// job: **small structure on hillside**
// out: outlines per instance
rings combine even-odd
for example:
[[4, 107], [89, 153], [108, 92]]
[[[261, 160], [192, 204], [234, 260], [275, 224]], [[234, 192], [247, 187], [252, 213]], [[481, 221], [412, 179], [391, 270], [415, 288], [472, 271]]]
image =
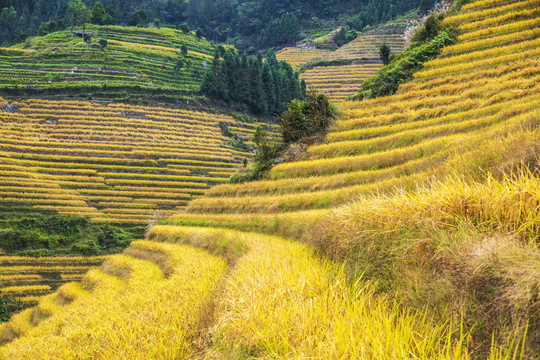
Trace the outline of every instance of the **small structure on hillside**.
[[74, 34], [77, 36], [83, 38], [86, 36], [91, 36], [93, 35], [93, 31], [79, 31]]

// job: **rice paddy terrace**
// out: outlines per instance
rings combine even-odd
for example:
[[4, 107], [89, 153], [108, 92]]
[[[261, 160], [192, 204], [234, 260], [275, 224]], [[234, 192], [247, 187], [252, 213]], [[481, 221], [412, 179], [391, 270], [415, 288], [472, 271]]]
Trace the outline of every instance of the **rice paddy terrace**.
[[[425, 63], [424, 69], [415, 74], [415, 80], [401, 86], [397, 95], [359, 102], [348, 102], [341, 105], [342, 116], [334, 125], [323, 144], [309, 147], [303, 161], [275, 165], [267, 180], [240, 185], [222, 185], [212, 188], [206, 196], [189, 203], [188, 212], [206, 214], [232, 214], [277, 213], [330, 208], [345, 203], [358, 196], [372, 194], [399, 186], [412, 186], [437, 174], [444, 174], [449, 158], [456, 148], [461, 152], [478, 150], [473, 145], [490, 138], [496, 138], [537, 120], [539, 68], [538, 23], [536, 1], [522, 1], [502, 6], [493, 0], [491, 10], [473, 11], [476, 2], [466, 7], [471, 10], [462, 15], [448, 18], [447, 23], [459, 25], [463, 32], [458, 44], [445, 48], [438, 59]], [[495, 19], [483, 18], [485, 14], [492, 14]]]
[[[135, 233], [142, 233], [145, 225], [153, 220], [182, 211], [189, 200], [203, 195], [210, 186], [225, 182], [251, 154], [253, 132], [260, 125], [274, 133], [276, 126], [238, 121], [229, 116], [212, 113], [164, 107], [163, 103], [174, 103], [186, 94], [191, 99], [200, 86], [206, 60], [213, 58], [214, 46], [205, 40], [171, 29], [148, 29], [95, 26], [90, 46], [67, 30], [42, 37], [30, 38], [26, 43], [7, 49], [0, 49], [0, 92], [10, 96], [8, 101], [0, 97], [0, 229], [9, 228], [12, 220], [29, 216], [50, 215], [83, 216], [95, 223], [109, 223]], [[92, 266], [100, 265], [104, 259], [93, 257], [54, 257], [36, 258], [1, 256], [0, 261], [0, 291], [10, 310], [36, 305], [39, 296], [53, 292], [64, 283], [79, 279]], [[120, 98], [150, 100], [156, 106], [136, 106], [95, 100], [109, 100]], [[185, 63], [178, 73], [174, 68], [179, 57]], [[108, 46], [103, 50], [98, 48], [99, 40], [105, 40]], [[233, 139], [235, 144], [244, 143], [240, 149], [232, 146]], [[79, 101], [78, 98], [89, 98], [95, 101]], [[22, 100], [12, 95], [25, 95]], [[70, 250], [61, 248], [61, 254]]]
[[286, 47], [276, 53], [276, 57], [281, 61], [286, 61], [296, 70], [301, 66], [313, 60], [319, 60], [324, 56], [331, 53], [331, 50], [303, 47]]
[[[245, 140], [245, 145], [249, 147], [257, 123], [243, 123], [228, 116], [169, 108], [132, 106], [124, 104], [108, 104], [74, 101], [27, 100], [3, 104], [0, 119], [1, 134], [0, 139], [0, 201], [3, 216], [10, 217], [27, 214], [50, 213], [85, 216], [94, 221], [130, 224], [147, 224], [153, 217], [173, 214], [183, 209], [189, 200], [201, 196], [212, 185], [224, 183], [251, 153], [237, 150], [226, 144], [232, 139], [222, 134], [222, 129], [227, 128], [229, 133]], [[10, 106], [18, 111], [9, 113], [5, 109]]]
[[[212, 60], [214, 52], [214, 45], [204, 39], [198, 39], [195, 35], [168, 28], [157, 29], [111, 26], [93, 26], [87, 30], [92, 32], [91, 43], [87, 44], [81, 37], [77, 37], [69, 30], [56, 32], [42, 37], [30, 37], [26, 42], [10, 48], [0, 49], [0, 95], [58, 95], [76, 97], [83, 95], [110, 99], [125, 98], [129, 92], [129, 98], [137, 98], [136, 94], [151, 94], [153, 99], [173, 102], [181, 96], [198, 90], [204, 74], [206, 63]], [[101, 50], [100, 40], [107, 40], [107, 46]], [[182, 67], [177, 69], [177, 60], [182, 57]], [[188, 53], [181, 55], [183, 46]]]
[[323, 91], [332, 102], [339, 103], [344, 101], [347, 97], [356, 93], [365, 79], [374, 75], [381, 66], [377, 63], [372, 64], [366, 63], [364, 64], [356, 64], [336, 66], [325, 66], [315, 67], [302, 73], [299, 77], [307, 82], [306, 83], [316, 89]]
[[[41, 296], [52, 292], [59, 288], [62, 284], [75, 281], [80, 281], [88, 270], [92, 267], [101, 265], [104, 259], [103, 257], [56, 257], [34, 258], [2, 255], [0, 258], [0, 291], [4, 300], [11, 306], [23, 307], [36, 306]], [[16, 310], [16, 307], [9, 310]]]
[[[50, 358], [197, 358], [208, 359], [253, 358], [471, 359], [470, 352], [480, 358], [499, 359], [533, 358], [539, 334], [537, 319], [538, 302], [533, 293], [539, 288], [538, 213], [540, 186], [536, 173], [540, 119], [540, 58], [538, 30], [539, 0], [480, 0], [464, 5], [462, 13], [445, 19], [463, 30], [458, 43], [446, 48], [394, 96], [341, 104], [342, 114], [323, 143], [309, 147], [304, 160], [276, 165], [265, 180], [241, 185], [219, 185], [189, 203], [186, 214], [176, 215], [149, 230], [146, 239], [134, 242], [123, 254], [110, 256], [100, 268], [89, 271], [80, 283], [67, 283], [2, 326], [0, 356], [5, 359]], [[365, 275], [352, 283], [339, 262], [344, 259], [366, 266], [357, 269]], [[313, 255], [311, 246], [290, 240], [304, 240], [334, 261]], [[526, 163], [532, 171], [504, 177]], [[420, 299], [438, 314], [431, 316], [424, 306], [414, 306]], [[498, 301], [504, 321], [500, 320], [491, 301]], [[474, 299], [474, 314], [467, 313], [467, 299]], [[522, 350], [522, 334], [527, 327], [528, 334]], [[485, 293], [476, 284], [491, 286]], [[481, 321], [471, 329], [467, 321]]]
[[[390, 22], [377, 29], [367, 31], [359, 34], [357, 38], [334, 51], [323, 49], [311, 48], [303, 46], [295, 48], [285, 48], [276, 54], [278, 59], [287, 61], [295, 68], [299, 69], [303, 65], [313, 62], [321, 61], [326, 62], [321, 66], [316, 66], [302, 72], [300, 77], [309, 85], [324, 92], [331, 100], [337, 103], [343, 102], [346, 98], [355, 93], [365, 79], [374, 75], [382, 65], [379, 53], [380, 47], [385, 43], [390, 47], [393, 54], [399, 54], [405, 50], [405, 41], [403, 33], [408, 20], [412, 19], [416, 14], [409, 14], [406, 18], [396, 22]], [[346, 65], [340, 64], [331, 66], [331, 61], [341, 61], [345, 60], [352, 63]]]

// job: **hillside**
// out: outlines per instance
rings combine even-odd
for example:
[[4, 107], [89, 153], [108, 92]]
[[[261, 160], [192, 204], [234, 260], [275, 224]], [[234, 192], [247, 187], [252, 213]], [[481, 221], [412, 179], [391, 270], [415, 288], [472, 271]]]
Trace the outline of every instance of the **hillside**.
[[37, 258], [13, 256], [0, 256], [0, 291], [2, 294], [2, 298], [7, 304], [9, 310], [14, 312], [24, 308], [37, 305], [42, 296], [55, 291], [63, 284], [81, 280], [86, 272], [91, 268], [100, 265], [103, 261], [105, 257], [51, 257]]
[[[243, 122], [224, 115], [160, 107], [147, 107], [93, 102], [28, 99], [9, 103], [0, 98], [0, 244], [9, 253], [44, 256], [56, 254], [70, 254], [94, 255], [104, 251], [115, 251], [125, 245], [125, 237], [142, 236], [147, 224], [183, 210], [190, 200], [202, 196], [212, 185], [224, 183], [251, 155], [253, 133], [259, 124], [274, 133], [276, 125]], [[10, 310], [35, 305], [38, 295], [50, 293], [63, 283], [75, 280], [91, 266], [103, 262], [98, 258], [46, 258], [40, 259], [0, 256], [0, 291]], [[85, 217], [98, 226], [97, 230], [87, 229], [85, 237], [74, 237], [69, 233], [52, 234], [45, 232], [39, 233], [29, 225], [20, 223], [20, 219], [38, 218], [58, 214], [67, 217]], [[100, 224], [110, 224], [118, 228], [110, 228]]]
[[[86, 43], [82, 37], [74, 36], [70, 30], [55, 32], [46, 36], [29, 38], [23, 43], [11, 48], [0, 49], [0, 95], [8, 96], [19, 95], [33, 96], [58, 94], [64, 96], [77, 97], [84, 95], [96, 98], [114, 99], [119, 98], [157, 100], [173, 104], [178, 99], [198, 91], [205, 71], [205, 64], [211, 62], [215, 50], [214, 45], [204, 39], [199, 39], [192, 33], [187, 34], [181, 31], [167, 28], [159, 29], [94, 25], [85, 30], [92, 33], [90, 45]], [[100, 44], [101, 40], [107, 40], [107, 45], [103, 50]], [[181, 68], [177, 70], [177, 63], [180, 58], [183, 62]], [[182, 47], [188, 52], [182, 55]]]
[[[189, 200], [202, 196], [210, 186], [226, 182], [235, 171], [251, 161], [254, 148], [252, 138], [258, 126], [268, 131], [271, 141], [277, 137], [277, 125], [236, 113], [238, 106], [214, 103], [199, 93], [206, 69], [222, 62], [215, 55], [216, 51], [235, 53], [233, 46], [217, 46], [191, 32], [171, 29], [89, 25], [86, 30], [93, 35], [89, 39], [78, 36], [79, 31], [58, 31], [44, 36], [28, 38], [24, 43], [0, 50], [0, 95], [0, 135], [0, 247], [7, 253], [0, 256], [0, 292], [10, 312], [35, 305], [39, 296], [53, 292], [64, 283], [78, 279], [89, 267], [101, 264], [103, 258], [91, 256], [120, 252], [132, 239], [143, 235], [147, 225], [184, 209]], [[291, 69], [291, 86], [300, 84]], [[290, 80], [285, 76], [274, 78], [276, 82]]]
[[[505, 343], [506, 336], [529, 319], [528, 350], [534, 351], [538, 337], [535, 296], [538, 274], [538, 182], [537, 178], [539, 82], [538, 17], [536, 1], [478, 1], [464, 6], [463, 13], [446, 19], [446, 23], [458, 26], [462, 31], [457, 44], [446, 48], [436, 60], [428, 62], [411, 83], [402, 85], [395, 96], [341, 104], [342, 115], [326, 137], [325, 143], [308, 147], [304, 160], [275, 166], [266, 180], [247, 184], [215, 186], [205, 197], [190, 202], [186, 213], [172, 217], [169, 225], [226, 227], [244, 231], [259, 231], [305, 241], [335, 260], [347, 260], [355, 268], [410, 305], [421, 308], [426, 305], [438, 311], [450, 306], [452, 312], [442, 317], [459, 321], [461, 313], [469, 323], [479, 322], [473, 333], [478, 349], [490, 342], [491, 330]], [[522, 170], [525, 164], [534, 172]], [[490, 284], [483, 288], [474, 284]]]
[[401, 54], [405, 48], [405, 32], [409, 24], [414, 22], [418, 16], [416, 12], [410, 12], [395, 20], [381, 24], [375, 28], [360, 32], [355, 39], [339, 47], [332, 49], [333, 40], [338, 32], [337, 30], [310, 42], [301, 42], [295, 47], [287, 47], [277, 52], [277, 58], [288, 62], [294, 67], [301, 72], [300, 78], [306, 81], [307, 85], [324, 92], [333, 102], [340, 103], [344, 101], [350, 96], [356, 93], [364, 80], [375, 75], [382, 65], [380, 57], [380, 48], [384, 43], [389, 46], [392, 54]]
[[[226, 182], [230, 175], [251, 155], [248, 151], [253, 133], [259, 123], [243, 123], [230, 116], [160, 107], [146, 107], [78, 101], [57, 101], [29, 99], [9, 104], [18, 111], [10, 113], [5, 110], [0, 115], [2, 131], [0, 149], [1, 183], [1, 202], [4, 216], [14, 217], [26, 214], [53, 212], [66, 215], [83, 215], [94, 221], [133, 224], [147, 224], [152, 217], [173, 214], [184, 208], [189, 200], [200, 196], [212, 185]], [[235, 134], [245, 141], [246, 150], [238, 150], [227, 144]], [[229, 137], [222, 134], [224, 128], [228, 129]]]
[[[393, 96], [339, 104], [341, 114], [320, 143], [309, 146], [300, 160], [277, 163], [263, 180], [241, 184], [218, 184], [202, 194], [192, 192], [184, 212], [161, 220], [149, 229], [144, 240], [134, 241], [122, 254], [110, 255], [100, 268], [89, 271], [79, 283], [67, 283], [0, 327], [0, 357], [7, 359], [59, 358], [328, 359], [534, 359], [540, 356], [540, 249], [540, 183], [538, 178], [540, 142], [540, 65], [539, 0], [475, 0], [443, 21], [460, 29], [458, 43], [446, 47]], [[2, 126], [10, 132], [2, 151], [8, 183], [24, 184], [31, 179], [37, 194], [53, 192], [78, 202], [71, 205], [99, 220], [137, 219], [135, 204], [155, 195], [164, 213], [177, 211], [164, 195], [197, 188], [186, 183], [209, 184], [223, 182], [213, 169], [239, 163], [245, 153], [232, 149], [218, 124], [226, 122], [231, 133], [251, 134], [254, 126], [226, 116], [175, 109], [67, 101], [27, 100], [15, 104], [20, 111], [2, 115]], [[212, 160], [204, 176], [184, 173], [191, 158], [203, 167]], [[161, 174], [159, 184], [149, 183], [141, 169]], [[144, 199], [124, 198], [124, 191], [137, 192], [144, 186]], [[79, 121], [95, 130], [77, 139]], [[43, 130], [51, 126], [54, 137], [48, 141]], [[165, 170], [185, 180], [176, 184]], [[25, 197], [29, 192], [20, 185], [12, 185]], [[76, 164], [75, 174], [69, 173], [69, 164]], [[98, 115], [87, 124], [88, 112]], [[24, 200], [11, 205], [24, 209]], [[164, 124], [174, 119], [174, 130]], [[50, 163], [41, 163], [44, 151]], [[69, 205], [55, 204], [57, 210]]]

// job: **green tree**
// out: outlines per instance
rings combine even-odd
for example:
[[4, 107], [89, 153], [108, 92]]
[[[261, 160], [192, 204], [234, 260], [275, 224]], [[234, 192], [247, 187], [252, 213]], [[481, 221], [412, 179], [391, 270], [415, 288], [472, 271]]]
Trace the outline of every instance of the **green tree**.
[[300, 140], [305, 137], [311, 136], [325, 130], [330, 124], [336, 113], [335, 107], [331, 104], [326, 96], [321, 92], [314, 90], [310, 90], [306, 96], [306, 101], [296, 99], [291, 102], [286, 110], [279, 119], [282, 127], [283, 140], [286, 145]]
[[99, 42], [100, 47], [101, 51], [104, 51], [108, 45], [108, 40], [106, 39], [100, 39]]
[[104, 56], [104, 69], [108, 68], [107, 67], [107, 64], [108, 56], [105, 52], [106, 47], [107, 49], [108, 44], [108, 40], [106, 39], [100, 39], [99, 42], [99, 44], [101, 51], [105, 53]]
[[18, 43], [22, 43], [28, 38], [28, 34], [23, 31], [20, 31], [17, 37], [16, 41], [17, 45]]
[[427, 14], [434, 4], [434, 0], [420, 0], [419, 6], [419, 10], [422, 15], [425, 14]]
[[391, 51], [390, 47], [385, 43], [379, 48], [380, 57], [384, 65], [386, 65], [388, 64], [390, 59]]
[[196, 33], [196, 37], [199, 39], [201, 39], [204, 35], [201, 29], [202, 28], [197, 28]]
[[0, 292], [0, 323], [9, 321], [10, 317], [10, 313], [7, 305]]
[[184, 59], [181, 57], [180, 56], [177, 60], [177, 61], [174, 68], [175, 74], [175, 81], [178, 81], [178, 77], [182, 68], [184, 67], [185, 63]]
[[182, 32], [187, 33], [191, 32], [190, 31], [190, 29], [187, 23], [185, 22], [181, 24], [179, 28]]
[[107, 25], [112, 25], [116, 23], [117, 15], [113, 5], [111, 4], [109, 4], [106, 8], [106, 12], [103, 23]]
[[15, 29], [16, 21], [17, 17], [17, 13], [13, 6], [8, 7], [1, 8], [0, 15], [0, 44], [4, 43], [8, 43], [11, 35]]
[[80, 0], [71, 0], [68, 4], [67, 12], [71, 22], [71, 28], [73, 32], [73, 26], [78, 26], [82, 24], [84, 33], [86, 29], [86, 24], [89, 20], [91, 16], [91, 13], [84, 3]]
[[85, 34], [84, 37], [84, 42], [85, 42], [87, 46], [87, 50], [88, 50], [92, 41], [92, 35], [90, 34]]
[[145, 11], [141, 9], [138, 9], [131, 13], [129, 17], [128, 24], [130, 26], [143, 26], [147, 18], [147, 15]]
[[43, 22], [40, 26], [38, 30], [38, 34], [39, 36], [43, 36], [51, 33], [57, 30], [57, 24], [54, 20], [47, 22]]
[[182, 44], [181, 49], [181, 54], [185, 56], [189, 55], [188, 54], [188, 47], [184, 44]]
[[100, 1], [98, 1], [94, 3], [94, 4], [91, 11], [91, 23], [99, 25], [103, 25], [105, 20], [106, 14], [107, 14], [105, 9]]

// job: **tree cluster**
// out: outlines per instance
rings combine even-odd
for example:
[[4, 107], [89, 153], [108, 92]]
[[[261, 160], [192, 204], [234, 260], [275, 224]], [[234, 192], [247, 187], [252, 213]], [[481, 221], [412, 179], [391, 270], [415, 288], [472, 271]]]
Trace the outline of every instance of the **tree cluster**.
[[389, 21], [406, 12], [412, 9], [418, 8], [422, 3], [430, 8], [434, 5], [435, 0], [384, 0], [369, 0], [362, 3], [363, 5], [358, 11], [348, 22], [347, 24], [352, 29], [360, 31], [365, 29], [366, 26], [373, 26], [379, 23]]
[[336, 114], [336, 109], [329, 101], [327, 97], [321, 92], [312, 89], [307, 92], [305, 101], [301, 100], [294, 100], [289, 104], [288, 108], [279, 119], [281, 124], [283, 140], [285, 144], [296, 142], [303, 138], [311, 136], [327, 129]]
[[282, 156], [290, 144], [319, 133], [327, 129], [336, 114], [336, 108], [331, 104], [326, 96], [322, 93], [311, 89], [306, 95], [306, 100], [295, 99], [289, 105], [287, 109], [280, 118], [282, 128], [283, 142], [271, 142], [268, 138], [267, 132], [260, 127], [256, 128], [253, 138], [256, 150], [254, 161], [248, 166], [234, 174], [229, 181], [231, 183], [242, 183], [262, 179], [269, 170], [278, 162], [278, 158]]
[[270, 23], [261, 33], [258, 40], [259, 46], [261, 48], [267, 48], [289, 44], [293, 44], [300, 39], [301, 26], [297, 17], [288, 13], [287, 13], [282, 16], [281, 17], [270, 22]]
[[277, 60], [274, 52], [268, 52], [265, 61], [260, 55], [256, 58], [248, 58], [246, 54], [240, 55], [231, 51], [225, 51], [221, 48], [216, 51], [213, 61], [206, 71], [201, 88], [201, 93], [214, 100], [222, 101], [230, 105], [244, 108], [255, 114], [262, 115], [273, 115], [282, 113], [291, 100], [304, 98], [305, 83], [298, 80], [298, 73], [294, 72], [289, 64]]

